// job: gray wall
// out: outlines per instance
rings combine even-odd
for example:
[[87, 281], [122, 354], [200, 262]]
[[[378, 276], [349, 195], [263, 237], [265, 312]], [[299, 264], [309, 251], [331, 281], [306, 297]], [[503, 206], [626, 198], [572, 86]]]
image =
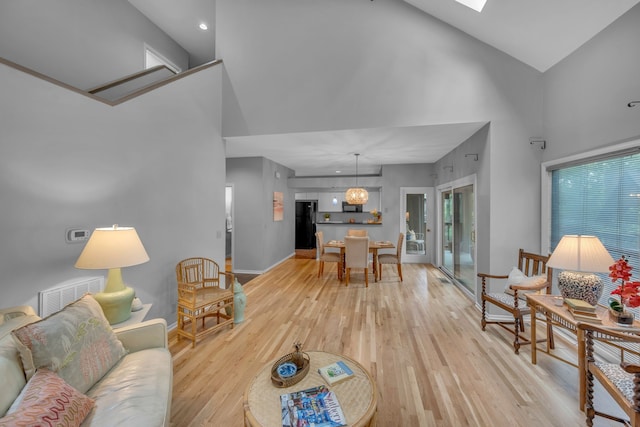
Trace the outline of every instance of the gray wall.
[[640, 37], [640, 4], [636, 6], [567, 58], [546, 72], [544, 76], [544, 119], [547, 148], [544, 152], [543, 161], [551, 160], [640, 137], [640, 106], [628, 109], [627, 102], [640, 100], [640, 56], [638, 48]]
[[50, 0], [46, 1], [30, 0], [0, 1], [0, 56], [11, 61], [81, 89], [86, 90], [144, 69], [144, 42], [184, 70], [188, 69], [189, 55], [185, 50], [150, 21], [126, 0]]
[[[268, 159], [260, 157], [251, 158], [231, 158], [226, 160], [227, 184], [232, 184], [234, 189], [233, 248], [233, 268], [236, 273], [262, 273], [295, 253], [295, 192], [287, 187], [287, 179], [293, 171]], [[282, 192], [284, 197], [284, 221], [273, 221], [273, 192]], [[274, 176], [277, 170], [280, 175], [279, 179]]]
[[83, 276], [106, 275], [105, 271], [77, 270], [74, 264], [84, 245], [65, 243], [65, 230], [69, 227], [94, 228], [116, 224], [136, 227], [150, 258], [148, 263], [123, 269], [124, 280], [132, 286], [143, 302], [154, 304], [149, 317], [161, 317], [175, 323], [176, 282], [174, 269], [178, 261], [189, 256], [201, 255], [224, 261], [225, 187], [224, 147], [220, 134], [222, 66], [209, 68], [115, 107], [109, 106], [3, 65], [0, 65], [0, 210], [0, 300], [3, 307], [22, 304], [37, 306], [37, 293], [69, 279]]

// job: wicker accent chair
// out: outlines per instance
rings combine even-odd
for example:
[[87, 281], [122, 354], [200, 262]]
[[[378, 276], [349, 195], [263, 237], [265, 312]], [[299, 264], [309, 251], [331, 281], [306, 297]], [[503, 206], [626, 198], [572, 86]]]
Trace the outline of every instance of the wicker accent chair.
[[[585, 402], [584, 410], [586, 417], [586, 425], [592, 427], [595, 415], [620, 422], [628, 426], [640, 426], [640, 365], [625, 362], [625, 358], [638, 362], [639, 358], [640, 335], [636, 332], [615, 331], [596, 324], [578, 323], [578, 337], [584, 335], [584, 345], [579, 345], [579, 356], [584, 362], [584, 369], [582, 373], [581, 384], [584, 384], [584, 390], [580, 389], [581, 397], [581, 402]], [[629, 418], [628, 420], [598, 411], [594, 408], [594, 378], [600, 382], [604, 389], [616, 402]], [[616, 354], [620, 356], [616, 363], [604, 362], [602, 357], [596, 357], [596, 349], [602, 352], [606, 347], [613, 351], [609, 354]]]
[[345, 236], [345, 259], [346, 275], [345, 286], [349, 285], [351, 269], [355, 268], [364, 269], [364, 275], [366, 286], [368, 288], [368, 274], [369, 270], [368, 266], [369, 262], [369, 238], [365, 237]]
[[403, 280], [401, 263], [402, 247], [404, 239], [404, 233], [399, 233], [398, 241], [396, 248], [396, 254], [378, 254], [378, 277], [380, 281], [382, 278], [382, 266], [385, 264], [395, 264], [397, 267], [398, 275], [402, 283]]
[[[552, 278], [552, 269], [546, 265], [549, 257], [532, 253], [519, 249], [517, 267], [517, 271], [523, 275], [517, 280], [510, 276], [515, 276], [514, 271], [509, 275], [495, 275], [484, 273], [477, 273], [482, 280], [482, 291], [481, 295], [482, 309], [481, 327], [484, 332], [487, 324], [497, 324], [514, 335], [513, 347], [517, 355], [521, 345], [531, 344], [530, 340], [523, 335], [525, 328], [523, 316], [530, 314], [530, 308], [526, 305], [525, 292], [543, 292], [547, 294], [551, 294]], [[487, 304], [492, 304], [506, 311], [513, 317], [513, 321], [505, 320], [497, 320], [493, 321], [487, 320]], [[498, 292], [488, 292], [487, 279], [493, 279], [504, 280], [507, 285], [504, 291]], [[547, 335], [549, 339], [549, 348], [553, 350], [554, 344], [551, 323], [547, 324]], [[513, 329], [507, 327], [513, 324]]]
[[[210, 259], [198, 257], [181, 260], [176, 267], [176, 271], [178, 290], [177, 317], [177, 334], [178, 338], [183, 336], [192, 340], [192, 347], [196, 346], [196, 341], [204, 336], [228, 325], [233, 329], [234, 323], [234, 300], [233, 285], [235, 278], [233, 274], [221, 271], [218, 264]], [[217, 323], [207, 326], [206, 317], [216, 317]], [[221, 287], [220, 277], [225, 276], [225, 288]], [[202, 327], [198, 329], [197, 320], [202, 320]]]
[[342, 273], [342, 262], [341, 257], [339, 252], [326, 252], [324, 244], [323, 232], [319, 231], [320, 232], [316, 232], [316, 241], [317, 247], [319, 251], [319, 258], [318, 277], [322, 277], [324, 270], [324, 266], [325, 262], [333, 262], [337, 263], [338, 278], [341, 279]]

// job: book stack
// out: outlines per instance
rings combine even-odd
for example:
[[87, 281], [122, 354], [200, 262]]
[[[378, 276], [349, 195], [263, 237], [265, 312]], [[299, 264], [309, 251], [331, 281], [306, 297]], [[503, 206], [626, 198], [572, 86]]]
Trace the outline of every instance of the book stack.
[[602, 323], [602, 320], [597, 316], [596, 311], [596, 307], [582, 300], [576, 299], [572, 299], [568, 298], [564, 300], [567, 305], [569, 311], [574, 317], [576, 321], [586, 322], [600, 324]]
[[354, 376], [353, 371], [342, 361], [338, 361], [327, 366], [322, 367], [318, 369], [318, 372], [327, 383], [329, 385], [333, 385], [343, 381]]

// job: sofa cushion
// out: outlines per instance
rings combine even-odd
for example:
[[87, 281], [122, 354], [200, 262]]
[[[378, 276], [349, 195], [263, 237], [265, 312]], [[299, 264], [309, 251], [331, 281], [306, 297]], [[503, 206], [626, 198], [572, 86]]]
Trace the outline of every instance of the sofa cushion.
[[145, 426], [160, 426], [169, 424], [169, 418], [172, 390], [172, 360], [170, 352], [165, 348], [152, 348], [128, 354], [86, 394], [95, 400], [96, 406], [82, 425], [104, 425], [140, 427]]
[[41, 319], [35, 315], [24, 315], [7, 318], [0, 316], [4, 319], [2, 324], [0, 324], [0, 377], [2, 384], [2, 391], [0, 394], [0, 416], [4, 415], [25, 385], [26, 383], [22, 363], [17, 349], [10, 331]]
[[21, 357], [27, 379], [32, 377], [36, 369], [46, 368], [55, 372], [69, 384], [82, 393], [86, 392], [116, 364], [126, 352], [106, 319], [100, 306], [92, 296], [88, 294], [59, 311], [44, 319], [12, 331]]
[[46, 369], [39, 369], [29, 381], [21, 394], [22, 398], [15, 411], [0, 419], [0, 427], [63, 425], [67, 427], [79, 426], [93, 407], [94, 400], [80, 393], [68, 384], [53, 372]]

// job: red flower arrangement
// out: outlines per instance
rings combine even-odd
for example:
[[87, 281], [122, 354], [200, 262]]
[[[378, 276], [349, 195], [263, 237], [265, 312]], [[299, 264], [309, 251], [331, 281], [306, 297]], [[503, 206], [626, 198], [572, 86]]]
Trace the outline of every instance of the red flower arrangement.
[[632, 268], [627, 262], [626, 258], [623, 256], [610, 267], [609, 268], [610, 272], [608, 276], [612, 278], [612, 282], [616, 282], [619, 278], [621, 280], [621, 284], [616, 289], [611, 292], [612, 295], [620, 295], [620, 304], [617, 300], [610, 298], [609, 303], [612, 309], [623, 312], [625, 304], [630, 307], [636, 307], [640, 306], [640, 282], [630, 282]]

